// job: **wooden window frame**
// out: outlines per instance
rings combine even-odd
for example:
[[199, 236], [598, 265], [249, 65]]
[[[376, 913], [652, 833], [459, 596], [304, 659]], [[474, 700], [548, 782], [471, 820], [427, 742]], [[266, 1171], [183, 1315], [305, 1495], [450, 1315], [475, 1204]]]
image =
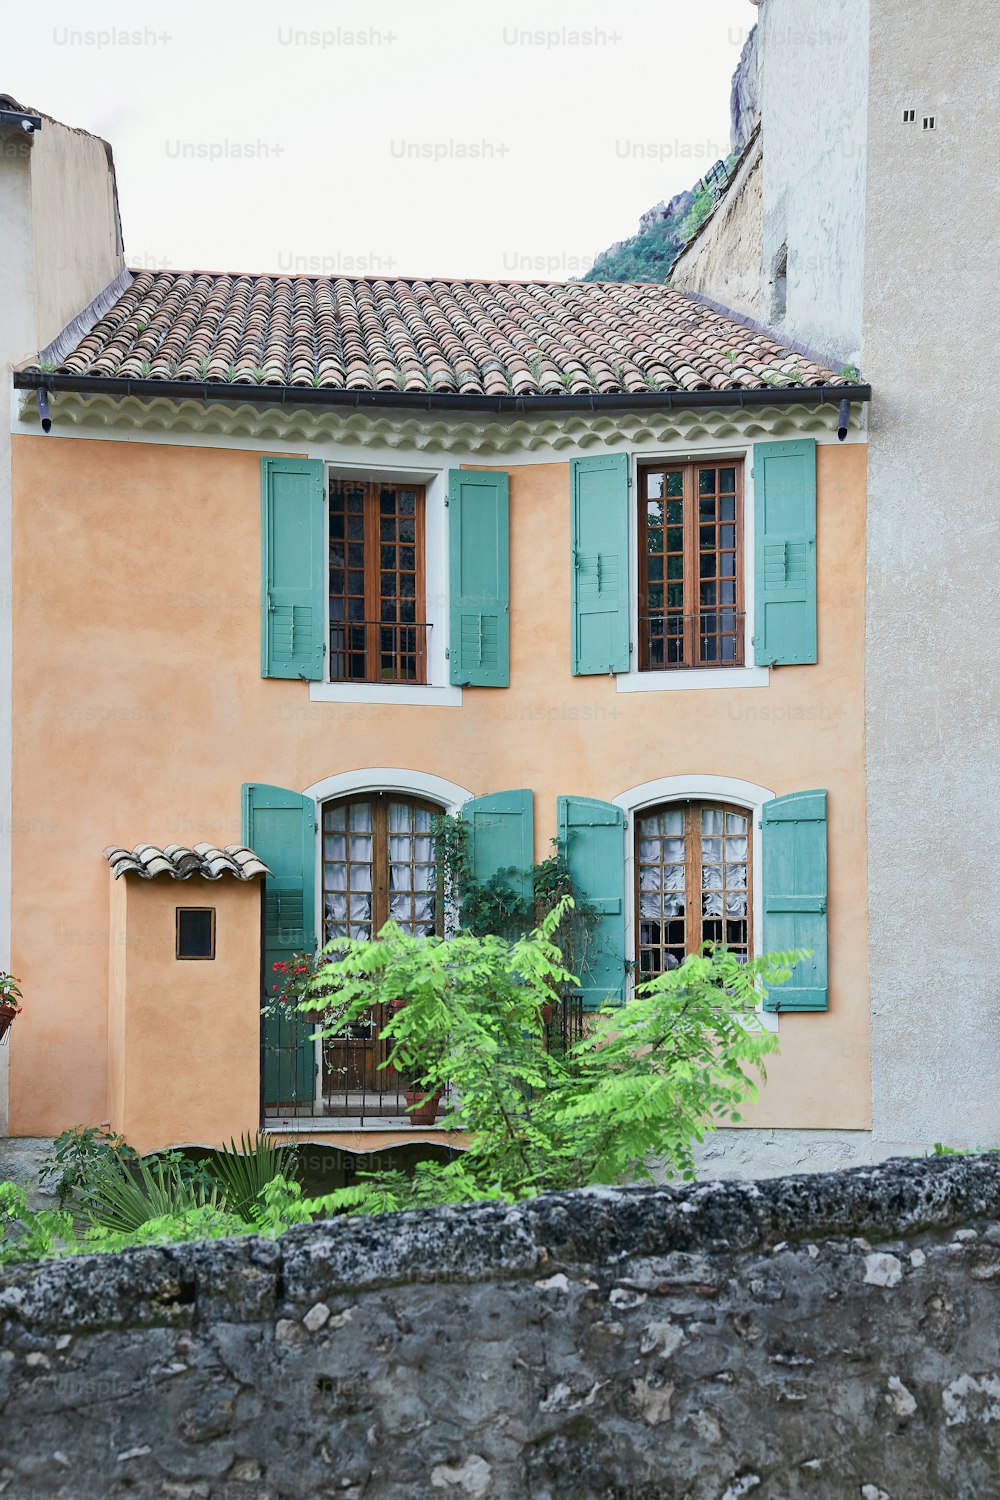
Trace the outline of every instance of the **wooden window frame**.
[[[199, 906], [177, 906], [175, 910], [175, 961], [210, 961], [216, 959], [216, 908]], [[209, 912], [211, 919], [211, 931], [210, 952], [206, 954], [190, 954], [181, 952], [181, 915], [192, 912], [204, 913]]]
[[[745, 599], [744, 460], [736, 457], [706, 456], [697, 460], [641, 464], [637, 473], [639, 616], [639, 671], [727, 670], [745, 665]], [[700, 605], [700, 555], [698, 470], [707, 468], [735, 468], [735, 605], [716, 604], [715, 613], [734, 608], [736, 615], [735, 649], [733, 661], [698, 660], [699, 640], [698, 620], [701, 613], [710, 613], [712, 607]], [[662, 474], [664, 478], [664, 509], [667, 502], [666, 475], [682, 474], [683, 638], [683, 662], [650, 663], [649, 594], [647, 530], [648, 526], [646, 479], [650, 474]], [[664, 616], [668, 615], [666, 596], [668, 581], [664, 576]]]
[[[388, 817], [390, 804], [398, 803], [439, 816], [445, 811], [440, 805], [425, 798], [403, 792], [378, 791], [357, 793], [328, 799], [320, 807], [320, 847], [321, 925], [325, 942], [326, 920], [325, 862], [322, 841], [325, 834], [325, 811], [331, 807], [346, 807], [368, 803], [372, 804], [372, 909], [371, 930], [373, 939], [389, 917], [389, 840]], [[443, 902], [438, 881], [435, 909], [435, 933], [443, 936]]]
[[[423, 617], [426, 611], [426, 486], [422, 484], [346, 479], [332, 472], [328, 474], [326, 495], [327, 517], [326, 593], [328, 614], [327, 635], [327, 680], [340, 683], [401, 684], [425, 685], [428, 679], [429, 625]], [[334, 621], [328, 613], [332, 596], [330, 586], [331, 566], [329, 556], [331, 541], [329, 530], [330, 503], [333, 486], [357, 488], [363, 490], [364, 602], [364, 622]], [[414, 622], [382, 622], [380, 504], [382, 489], [412, 492], [415, 496], [414, 519], [415, 581]], [[379, 671], [379, 628], [395, 625], [398, 630], [409, 624], [417, 631], [417, 676], [410, 678], [384, 678]], [[342, 623], [346, 625], [365, 623], [366, 676], [332, 677], [332, 651], [330, 639], [332, 626]], [[344, 656], [354, 654], [346, 646]], [[345, 550], [350, 540], [345, 536]]]
[[654, 977], [651, 972], [641, 970], [641, 872], [644, 867], [639, 856], [640, 824], [643, 817], [665, 811], [682, 811], [684, 815], [685, 877], [685, 955], [700, 951], [703, 917], [702, 908], [701, 814], [706, 808], [745, 817], [747, 824], [746, 891], [747, 895], [747, 933], [746, 956], [752, 959], [754, 948], [754, 908], [753, 863], [754, 815], [751, 808], [706, 797], [679, 802], [661, 802], [631, 813], [633, 823], [634, 905], [634, 957], [637, 981]]

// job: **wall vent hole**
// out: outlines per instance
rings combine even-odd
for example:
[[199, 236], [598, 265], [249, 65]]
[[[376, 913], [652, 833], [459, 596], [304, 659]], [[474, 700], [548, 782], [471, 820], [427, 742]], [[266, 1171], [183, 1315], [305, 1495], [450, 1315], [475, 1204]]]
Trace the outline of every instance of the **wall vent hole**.
[[915, 109], [904, 109], [902, 112], [902, 119], [904, 123], [915, 122]]
[[935, 130], [935, 116], [928, 116], [923, 118], [923, 130]]

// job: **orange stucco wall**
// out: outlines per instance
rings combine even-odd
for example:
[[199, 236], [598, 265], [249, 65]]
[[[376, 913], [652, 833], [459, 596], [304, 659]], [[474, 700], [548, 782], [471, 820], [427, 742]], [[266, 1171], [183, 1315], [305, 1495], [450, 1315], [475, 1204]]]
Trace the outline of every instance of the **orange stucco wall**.
[[610, 799], [637, 784], [666, 775], [711, 774], [743, 778], [781, 792], [828, 787], [830, 827], [830, 1011], [780, 1019], [781, 1054], [771, 1062], [768, 1088], [747, 1123], [806, 1128], [867, 1128], [870, 1108], [866, 950], [863, 712], [865, 449], [857, 445], [818, 447], [819, 665], [773, 670], [768, 688], [617, 695], [610, 677], [572, 678], [569, 668], [568, 463], [511, 466], [511, 686], [505, 690], [466, 690], [462, 708], [310, 703], [307, 684], [260, 679], [259, 670], [259, 453], [147, 443], [18, 436], [14, 438], [14, 690], [13, 971], [22, 977], [27, 1005], [10, 1044], [11, 1133], [40, 1134], [109, 1117], [108, 984], [109, 877], [100, 850], [108, 843], [240, 840], [240, 784], [252, 780], [302, 789], [328, 774], [391, 764], [442, 776], [480, 793], [524, 785], [535, 789], [537, 856], [555, 833], [556, 797], [563, 792]]
[[[240, 882], [230, 878], [178, 882], [164, 876], [148, 881], [134, 875], [115, 880], [111, 896], [112, 919], [109, 930], [109, 1093], [111, 1126], [141, 1152], [176, 1144], [217, 1145], [256, 1129], [259, 1119], [260, 1018], [259, 1012], [261, 881]], [[175, 953], [175, 916], [179, 906], [212, 907], [216, 914], [216, 951], [212, 960], [177, 960]]]

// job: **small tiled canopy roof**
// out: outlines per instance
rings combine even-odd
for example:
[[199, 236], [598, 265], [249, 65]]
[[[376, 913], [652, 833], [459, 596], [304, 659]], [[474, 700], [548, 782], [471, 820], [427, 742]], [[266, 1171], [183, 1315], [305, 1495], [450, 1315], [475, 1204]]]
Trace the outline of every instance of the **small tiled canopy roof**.
[[124, 874], [135, 873], [147, 880], [161, 874], [168, 874], [175, 879], [184, 880], [194, 875], [215, 881], [227, 873], [244, 881], [272, 873], [250, 848], [238, 845], [229, 845], [222, 849], [207, 843], [198, 843], [191, 848], [172, 844], [161, 848], [146, 844], [138, 844], [131, 850], [115, 846], [106, 847], [103, 852], [116, 879]]
[[131, 283], [57, 367], [56, 375], [95, 379], [229, 384], [246, 388], [299, 387], [314, 393], [407, 393], [446, 397], [605, 397], [703, 391], [758, 391], [786, 387], [852, 386], [855, 380], [790, 349], [754, 325], [662, 284], [379, 279], [136, 271]]

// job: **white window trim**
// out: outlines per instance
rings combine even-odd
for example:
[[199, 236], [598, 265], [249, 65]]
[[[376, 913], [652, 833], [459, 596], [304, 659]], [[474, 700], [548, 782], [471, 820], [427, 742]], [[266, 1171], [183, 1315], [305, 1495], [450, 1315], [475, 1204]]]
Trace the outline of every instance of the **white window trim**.
[[313, 799], [317, 804], [359, 792], [394, 792], [421, 797], [440, 803], [446, 812], [453, 815], [474, 795], [471, 791], [455, 783], [435, 775], [412, 769], [378, 767], [358, 769], [335, 774], [321, 779], [304, 789], [302, 794]]
[[654, 454], [634, 452], [630, 457], [629, 553], [630, 638], [633, 646], [631, 670], [616, 677], [616, 692], [622, 693], [729, 689], [768, 686], [770, 668], [754, 666], [655, 671], [638, 671], [639, 629], [639, 493], [638, 474], [640, 465], [645, 467], [658, 462], [675, 463], [704, 460], [710, 456], [732, 460], [743, 467], [743, 557], [745, 617], [744, 626], [744, 661], [750, 663], [753, 657], [754, 597], [754, 497], [752, 470], [752, 446], [742, 446], [735, 449], [713, 447], [705, 454], [695, 452]]
[[[774, 792], [757, 784], [735, 778], [713, 775], [680, 775], [660, 778], [637, 785], [613, 798], [613, 803], [626, 813], [625, 848], [625, 867], [626, 953], [630, 956], [635, 952], [635, 816], [645, 808], [663, 803], [701, 801], [727, 802], [744, 807], [751, 813], [750, 827], [753, 904], [753, 946], [755, 954], [762, 951], [763, 929], [763, 907], [760, 897], [762, 874], [762, 844], [760, 825], [763, 806], [776, 797]], [[764, 1011], [760, 1004], [755, 1012], [761, 1030], [778, 1032], [778, 1014]]]
[[[410, 769], [378, 767], [362, 768], [325, 777], [303, 789], [303, 795], [312, 799], [315, 807], [314, 859], [315, 931], [319, 940], [323, 935], [322, 807], [325, 802], [354, 794], [370, 792], [396, 792], [437, 802], [447, 814], [455, 814], [474, 794], [460, 785], [432, 774]], [[322, 1112], [322, 1074], [321, 1041], [315, 1041], [316, 1087], [314, 1106], [317, 1116]]]
[[[448, 641], [449, 625], [447, 496], [447, 471], [347, 466], [328, 462], [325, 466], [326, 492], [324, 496], [325, 557], [329, 556], [329, 528], [328, 483], [331, 475], [345, 479], [407, 483], [425, 486], [425, 617], [429, 626], [428, 649], [428, 682], [424, 684], [393, 684], [322, 681], [310, 683], [310, 701], [355, 704], [462, 706], [462, 689], [449, 683]], [[324, 590], [325, 643], [329, 644], [329, 587]], [[324, 654], [325, 672], [329, 671], [329, 652]]]

